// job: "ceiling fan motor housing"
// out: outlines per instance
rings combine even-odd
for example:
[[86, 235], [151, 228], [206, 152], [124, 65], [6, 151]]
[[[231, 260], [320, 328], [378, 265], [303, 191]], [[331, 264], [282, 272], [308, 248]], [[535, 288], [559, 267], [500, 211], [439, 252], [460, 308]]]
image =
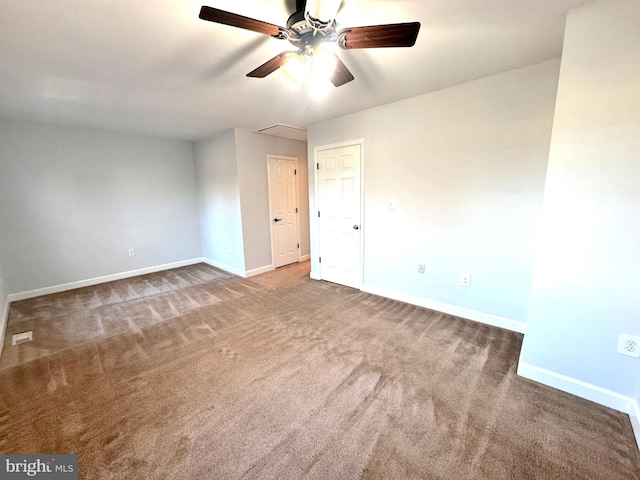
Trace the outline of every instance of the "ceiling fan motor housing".
[[288, 36], [288, 40], [295, 46], [304, 50], [306, 46], [317, 47], [321, 42], [332, 41], [335, 37], [335, 21], [333, 20], [322, 29], [317, 29], [314, 25], [310, 24], [303, 11], [297, 11], [288, 18], [287, 23], [287, 28], [293, 35]]

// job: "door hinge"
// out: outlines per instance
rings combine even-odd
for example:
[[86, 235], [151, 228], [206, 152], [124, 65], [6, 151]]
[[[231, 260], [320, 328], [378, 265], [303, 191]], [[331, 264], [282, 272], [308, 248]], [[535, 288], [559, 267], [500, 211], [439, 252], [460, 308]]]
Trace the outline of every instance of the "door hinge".
[[294, 175], [297, 175], [297, 171], [298, 170], [294, 169]]
[[318, 218], [320, 218], [321, 214], [320, 216], [320, 211], [318, 211]]
[[319, 263], [323, 262], [322, 261], [320, 256], [319, 259]]
[[317, 170], [321, 169], [320, 168], [319, 163], [317, 163]]
[[300, 248], [300, 244], [298, 242], [297, 246], [298, 250]]
[[298, 208], [297, 206], [295, 212], [298, 213]]

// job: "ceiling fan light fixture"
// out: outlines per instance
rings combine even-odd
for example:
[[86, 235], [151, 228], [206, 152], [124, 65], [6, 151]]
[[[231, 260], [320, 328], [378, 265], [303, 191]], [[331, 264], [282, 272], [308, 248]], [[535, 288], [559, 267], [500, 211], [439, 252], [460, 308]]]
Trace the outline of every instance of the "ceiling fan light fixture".
[[329, 80], [329, 79], [323, 76], [318, 76], [312, 75], [309, 80], [308, 87], [308, 93], [310, 97], [316, 100], [322, 100], [334, 89], [333, 84]]
[[315, 49], [313, 53], [313, 57], [312, 72], [313, 76], [328, 78], [333, 74], [336, 68], [337, 58], [328, 48], [322, 46]]
[[299, 53], [293, 53], [287, 56], [287, 60], [279, 69], [290, 79], [295, 82], [299, 82], [303, 78], [305, 74], [305, 58]]
[[315, 30], [322, 30], [331, 28], [339, 8], [343, 0], [307, 0], [304, 14], [307, 21]]

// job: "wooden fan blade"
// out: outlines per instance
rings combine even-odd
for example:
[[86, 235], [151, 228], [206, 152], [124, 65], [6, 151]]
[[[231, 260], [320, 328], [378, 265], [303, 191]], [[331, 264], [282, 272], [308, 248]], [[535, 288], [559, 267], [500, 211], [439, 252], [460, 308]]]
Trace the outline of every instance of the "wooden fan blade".
[[200, 19], [244, 29], [267, 35], [278, 37], [280, 36], [280, 32], [285, 30], [285, 29], [273, 24], [254, 19], [229, 12], [206, 6], [202, 6], [199, 16]]
[[247, 77], [262, 78], [267, 76], [280, 68], [287, 60], [287, 56], [294, 52], [286, 51], [288, 52], [283, 52], [269, 60], [246, 75]]
[[337, 36], [337, 42], [340, 47], [344, 49], [357, 49], [372, 48], [395, 47], [411, 47], [415, 44], [420, 28], [420, 22], [413, 22], [409, 23], [403, 23], [393, 24], [346, 28], [340, 31]]
[[336, 62], [335, 69], [329, 77], [330, 81], [334, 84], [335, 87], [339, 87], [355, 79], [352, 74], [346, 66], [337, 55], [334, 55]]

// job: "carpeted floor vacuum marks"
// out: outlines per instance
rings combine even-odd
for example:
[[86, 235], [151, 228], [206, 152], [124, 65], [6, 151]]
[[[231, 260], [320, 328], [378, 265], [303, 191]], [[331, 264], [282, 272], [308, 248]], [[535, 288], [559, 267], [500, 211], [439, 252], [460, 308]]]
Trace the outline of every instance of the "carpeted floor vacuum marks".
[[13, 348], [6, 343], [0, 364], [0, 451], [4, 453], [78, 453], [82, 479], [268, 479], [360, 479], [640, 479], [640, 458], [627, 416], [515, 376], [521, 335], [308, 278], [308, 264], [299, 264], [245, 280], [201, 264], [12, 304], [7, 335], [33, 329], [34, 341]]

